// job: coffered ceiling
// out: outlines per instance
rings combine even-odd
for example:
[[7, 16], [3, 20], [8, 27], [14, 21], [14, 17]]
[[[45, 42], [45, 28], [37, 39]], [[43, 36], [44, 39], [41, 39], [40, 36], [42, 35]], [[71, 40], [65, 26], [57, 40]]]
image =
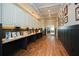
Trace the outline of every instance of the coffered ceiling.
[[57, 17], [58, 13], [58, 12], [60, 8], [63, 4], [61, 3], [27, 3], [27, 5], [28, 5], [39, 15], [40, 15], [41, 18], [46, 19], [51, 19], [55, 17]]

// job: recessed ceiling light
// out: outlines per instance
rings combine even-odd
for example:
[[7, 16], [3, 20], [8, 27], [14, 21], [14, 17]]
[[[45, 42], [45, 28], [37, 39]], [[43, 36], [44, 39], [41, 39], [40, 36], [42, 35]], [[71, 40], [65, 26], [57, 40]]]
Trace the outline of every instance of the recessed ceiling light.
[[50, 12], [50, 10], [47, 11]]

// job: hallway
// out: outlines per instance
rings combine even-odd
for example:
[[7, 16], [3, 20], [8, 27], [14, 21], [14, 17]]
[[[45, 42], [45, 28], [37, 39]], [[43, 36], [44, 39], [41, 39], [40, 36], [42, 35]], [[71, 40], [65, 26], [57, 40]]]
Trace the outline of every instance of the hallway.
[[0, 56], [79, 56], [79, 3], [10, 3], [12, 4], [6, 3], [0, 3], [0, 9], [1, 7], [0, 12], [1, 13], [0, 16], [1, 20], [0, 27]]
[[40, 39], [39, 39], [36, 41], [28, 45], [26, 50], [21, 50], [19, 51], [14, 55], [19, 56], [68, 56], [67, 52], [66, 51], [59, 40], [56, 40], [54, 36], [44, 36]]

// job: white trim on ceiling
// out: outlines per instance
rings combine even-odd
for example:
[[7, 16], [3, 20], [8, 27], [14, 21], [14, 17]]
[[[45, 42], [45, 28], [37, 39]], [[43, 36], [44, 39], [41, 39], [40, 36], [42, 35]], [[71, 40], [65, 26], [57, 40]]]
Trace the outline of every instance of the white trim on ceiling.
[[[57, 5], [49, 4], [51, 5], [47, 5], [39, 6], [40, 7], [36, 6], [39, 8], [46, 8], [53, 7], [61, 5], [62, 4], [55, 4]], [[36, 5], [36, 4], [35, 3], [35, 5]]]

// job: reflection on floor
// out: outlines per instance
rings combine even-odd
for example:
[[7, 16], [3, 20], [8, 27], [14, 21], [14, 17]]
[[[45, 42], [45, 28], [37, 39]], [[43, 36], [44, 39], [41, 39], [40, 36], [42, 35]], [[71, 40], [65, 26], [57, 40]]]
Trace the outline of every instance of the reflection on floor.
[[19, 51], [14, 55], [19, 56], [68, 56], [68, 55], [64, 48], [59, 40], [56, 40], [54, 36], [43, 36], [42, 38], [37, 40], [37, 41], [32, 43], [27, 46], [27, 50], [21, 50]]

